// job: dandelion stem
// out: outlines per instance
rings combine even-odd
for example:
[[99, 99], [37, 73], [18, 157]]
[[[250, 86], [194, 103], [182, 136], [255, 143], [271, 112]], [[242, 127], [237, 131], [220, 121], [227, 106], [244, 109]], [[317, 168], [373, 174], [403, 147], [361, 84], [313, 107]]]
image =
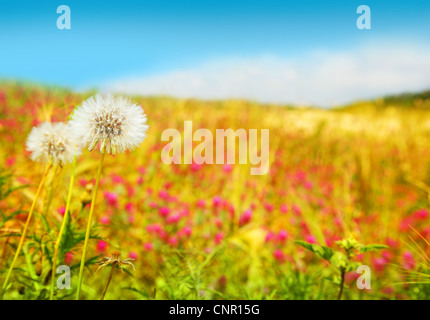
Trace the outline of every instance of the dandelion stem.
[[116, 262], [114, 262], [111, 267], [111, 270], [106, 284], [101, 296], [100, 300], [104, 300], [104, 298], [108, 288], [111, 281], [114, 270], [116, 266]]
[[101, 155], [97, 173], [94, 190], [93, 191], [91, 204], [86, 233], [85, 238], [83, 253], [81, 260], [78, 282], [76, 297], [76, 300], [79, 300], [82, 282], [83, 270], [84, 270], [85, 262], [87, 251], [89, 237], [91, 228], [92, 216], [94, 211], [97, 192], [100, 178], [105, 154], [104, 148]]
[[33, 201], [23, 230], [21, 236], [15, 255], [10, 266], [6, 277], [2, 287], [2, 288], [3, 293], [6, 289], [12, 272], [20, 253], [26, 236], [27, 230], [33, 214], [34, 210], [36, 204], [41, 191], [47, 176], [49, 172], [52, 167], [52, 161], [50, 161], [47, 166], [45, 170], [44, 174], [40, 182], [36, 193]]
[[50, 296], [50, 300], [53, 300], [56, 269], [58, 253], [62, 237], [67, 221], [69, 217], [69, 211], [74, 181], [76, 162], [77, 158], [75, 154], [72, 165], [72, 171], [70, 179], [69, 188], [66, 202], [66, 206], [60, 229], [57, 240], [56, 240], [53, 258], [52, 267], [51, 281]]

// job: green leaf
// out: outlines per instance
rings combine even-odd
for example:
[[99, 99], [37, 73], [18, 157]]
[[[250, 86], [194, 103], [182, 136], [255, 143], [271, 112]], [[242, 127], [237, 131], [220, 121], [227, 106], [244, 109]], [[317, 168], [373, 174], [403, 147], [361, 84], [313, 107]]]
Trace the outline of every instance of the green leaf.
[[381, 244], [371, 244], [369, 245], [361, 245], [359, 248], [359, 252], [362, 253], [374, 251], [378, 250], [385, 249], [389, 248], [389, 246]]
[[308, 250], [314, 253], [317, 253], [317, 246], [320, 247], [317, 245], [313, 244], [300, 240], [296, 240], [295, 242]]
[[298, 240], [294, 241], [300, 245], [324, 259], [328, 261], [331, 259], [334, 253], [332, 249], [326, 246], [322, 246], [317, 244], [312, 244], [304, 241]]
[[333, 250], [330, 248], [326, 246], [321, 246], [319, 251], [317, 252], [321, 257], [322, 258], [328, 261], [330, 261], [334, 254]]

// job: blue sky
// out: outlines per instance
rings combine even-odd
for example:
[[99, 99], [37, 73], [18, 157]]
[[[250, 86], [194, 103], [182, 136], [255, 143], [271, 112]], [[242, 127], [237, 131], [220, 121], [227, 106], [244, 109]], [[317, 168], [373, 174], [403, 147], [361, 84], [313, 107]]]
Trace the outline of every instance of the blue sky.
[[[336, 92], [349, 91], [339, 87], [333, 87], [331, 97], [316, 96], [306, 100], [304, 92], [320, 86], [317, 82], [306, 88], [307, 78], [314, 78], [311, 70], [304, 70], [309, 66], [327, 65], [339, 71], [344, 66], [333, 64], [331, 57], [339, 56], [353, 70], [359, 69], [355, 64], [379, 64], [375, 56], [397, 54], [380, 72], [386, 74], [393, 69], [413, 69], [414, 81], [392, 84], [392, 91], [419, 90], [430, 86], [430, 78], [415, 75], [419, 68], [414, 61], [419, 61], [427, 73], [426, 55], [430, 44], [430, 1], [262, 1], [248, 0], [162, 1], [2, 1], [0, 3], [0, 77], [27, 80], [79, 89], [90, 87], [129, 93], [156, 94], [161, 93], [179, 96], [194, 96], [204, 98], [222, 98], [235, 97], [274, 102], [314, 103], [322, 105], [340, 103], [357, 98], [358, 92], [340, 98]], [[364, 3], [371, 8], [372, 30], [358, 30], [356, 26], [356, 7]], [[60, 30], [56, 28], [57, 7], [64, 4], [71, 8], [71, 30]], [[379, 91], [361, 90], [363, 97], [382, 94], [391, 89], [383, 86]], [[257, 96], [255, 90], [270, 82], [281, 83], [275, 93], [272, 88], [261, 89], [261, 94]], [[260, 82], [247, 83], [245, 78], [253, 78], [246, 72], [254, 67], [254, 77], [261, 77]], [[217, 90], [226, 80], [218, 72], [236, 80], [223, 89]], [[413, 66], [405, 65], [397, 51], [407, 50], [404, 54]], [[277, 69], [288, 75], [280, 78], [271, 74]], [[372, 79], [381, 78], [381, 74], [375, 74]], [[361, 60], [362, 54], [367, 55], [367, 60]], [[189, 87], [183, 82], [194, 82]], [[361, 83], [357, 78], [354, 83]]]

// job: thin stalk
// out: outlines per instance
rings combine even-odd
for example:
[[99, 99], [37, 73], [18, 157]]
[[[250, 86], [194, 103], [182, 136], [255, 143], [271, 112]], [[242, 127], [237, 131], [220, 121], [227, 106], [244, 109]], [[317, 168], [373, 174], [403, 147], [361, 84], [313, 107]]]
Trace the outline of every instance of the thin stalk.
[[50, 300], [53, 300], [54, 290], [55, 278], [57, 262], [59, 249], [64, 231], [67, 221], [69, 217], [69, 211], [72, 193], [74, 181], [76, 162], [77, 157], [74, 156], [72, 167], [72, 171], [70, 179], [69, 188], [66, 202], [66, 206], [65, 211], [60, 229], [57, 240], [56, 240], [53, 258], [52, 267], [51, 281], [50, 296]]
[[114, 270], [116, 266], [116, 262], [114, 262], [111, 267], [111, 270], [106, 284], [101, 296], [100, 300], [104, 300], [104, 298], [110, 283], [113, 275]]
[[345, 276], [345, 271], [343, 268], [341, 271], [341, 278], [340, 287], [338, 295], [337, 300], [341, 300], [343, 291]]
[[58, 175], [59, 164], [53, 164], [52, 168], [51, 173], [47, 178], [46, 183], [47, 181], [47, 186], [45, 190], [44, 203], [43, 201], [42, 209], [39, 213], [39, 215], [40, 219], [36, 220], [36, 225], [35, 230], [39, 229], [39, 226], [41, 221], [44, 223], [45, 227], [48, 232], [50, 231], [49, 225], [46, 219], [47, 212], [49, 211], [53, 199], [54, 191], [53, 193], [54, 188], [54, 184], [53, 182], [54, 180]]
[[41, 191], [47, 176], [49, 172], [52, 167], [52, 161], [50, 161], [47, 166], [45, 170], [44, 174], [40, 182], [34, 199], [29, 212], [19, 243], [14, 257], [10, 266], [6, 277], [2, 287], [2, 288], [3, 293], [6, 289], [11, 275], [14, 267], [21, 251], [26, 235], [29, 224], [36, 204]]
[[83, 253], [81, 260], [78, 282], [76, 297], [76, 300], [79, 300], [82, 282], [83, 270], [84, 270], [85, 262], [88, 246], [88, 242], [91, 228], [92, 216], [94, 211], [97, 192], [100, 178], [102, 169], [105, 153], [106, 152], [102, 151], [98, 168], [97, 173], [95, 185], [93, 192], [90, 210], [87, 227], [85, 238]]

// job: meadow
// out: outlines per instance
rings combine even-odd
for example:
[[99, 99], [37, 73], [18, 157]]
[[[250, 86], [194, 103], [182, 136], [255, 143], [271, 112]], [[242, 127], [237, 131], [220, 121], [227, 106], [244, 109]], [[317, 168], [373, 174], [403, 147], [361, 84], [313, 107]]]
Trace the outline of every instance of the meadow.
[[[429, 217], [430, 183], [430, 99], [424, 96], [363, 101], [330, 110], [261, 104], [241, 100], [207, 101], [161, 97], [131, 97], [144, 108], [150, 129], [141, 146], [132, 151], [105, 158], [92, 226], [81, 299], [100, 299], [110, 274], [111, 265], [98, 269], [97, 261], [117, 250], [123, 259], [132, 258], [135, 269], [125, 265], [123, 272], [116, 267], [104, 299], [430, 299], [430, 222]], [[0, 281], [4, 281], [45, 166], [30, 160], [25, 144], [32, 127], [44, 121], [67, 121], [72, 109], [95, 92], [79, 93], [59, 88], [5, 82], [0, 85]], [[56, 166], [48, 175], [8, 288], [2, 294], [3, 299], [49, 299], [54, 244], [63, 218], [72, 165]], [[267, 175], [250, 175], [251, 164], [220, 165], [178, 164], [165, 165], [161, 160], [161, 152], [166, 143], [160, 139], [165, 128], [183, 129], [185, 120], [193, 120], [193, 128], [207, 128], [215, 134], [215, 129], [270, 129], [270, 166]], [[92, 191], [99, 155], [84, 149], [77, 161], [69, 215], [57, 265], [68, 265], [71, 271], [71, 289], [55, 289], [55, 299], [74, 299], [76, 285]], [[361, 275], [355, 271], [359, 265], [367, 265], [371, 272], [371, 289], [357, 289], [356, 280]]]

